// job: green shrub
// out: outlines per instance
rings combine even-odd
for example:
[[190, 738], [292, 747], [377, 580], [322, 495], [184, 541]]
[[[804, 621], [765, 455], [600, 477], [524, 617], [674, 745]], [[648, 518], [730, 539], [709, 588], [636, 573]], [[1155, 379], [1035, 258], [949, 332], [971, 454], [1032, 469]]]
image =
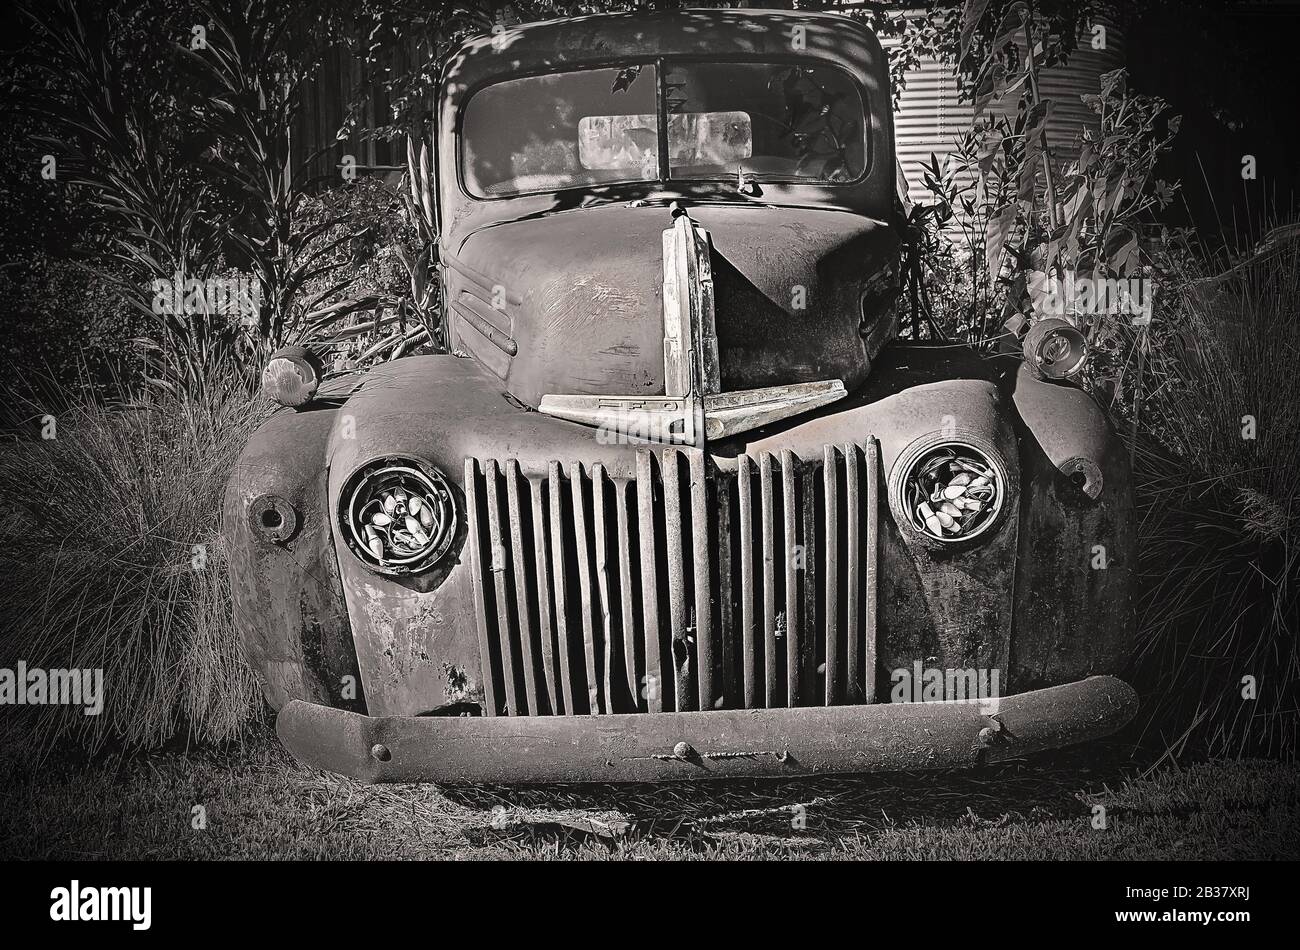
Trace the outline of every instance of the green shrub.
[[105, 706], [99, 716], [86, 716], [81, 706], [11, 707], [0, 724], [6, 746], [21, 735], [24, 749], [46, 750], [62, 738], [91, 753], [107, 746], [129, 749], [153, 747], [180, 733], [199, 742], [231, 739], [261, 708], [258, 690], [242, 659], [232, 618], [223, 546], [218, 533], [223, 489], [232, 462], [263, 413], [250, 393], [228, 382], [199, 404], [171, 399], [113, 410], [94, 404], [53, 412], [55, 437], [0, 445], [0, 667], [13, 669], [20, 659], [30, 667], [103, 669]]
[[[139, 348], [130, 341], [147, 330], [141, 317], [121, 302], [118, 294], [101, 279], [72, 262], [39, 253], [13, 259], [10, 267], [0, 268], [0, 297], [5, 303], [0, 329], [0, 369], [9, 391], [40, 388], [47, 378], [64, 390], [77, 390], [86, 398], [111, 392], [119, 384], [129, 386], [139, 381], [143, 367]], [[0, 408], [0, 424], [12, 424], [13, 406]]]

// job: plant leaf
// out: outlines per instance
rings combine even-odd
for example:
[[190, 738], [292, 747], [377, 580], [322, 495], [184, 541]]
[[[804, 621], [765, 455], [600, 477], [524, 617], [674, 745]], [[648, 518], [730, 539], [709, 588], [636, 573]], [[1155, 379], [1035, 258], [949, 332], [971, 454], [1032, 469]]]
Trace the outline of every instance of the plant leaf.
[[959, 41], [959, 50], [958, 63], [964, 61], [970, 50], [976, 30], [985, 13], [989, 0], [966, 0], [962, 8]]

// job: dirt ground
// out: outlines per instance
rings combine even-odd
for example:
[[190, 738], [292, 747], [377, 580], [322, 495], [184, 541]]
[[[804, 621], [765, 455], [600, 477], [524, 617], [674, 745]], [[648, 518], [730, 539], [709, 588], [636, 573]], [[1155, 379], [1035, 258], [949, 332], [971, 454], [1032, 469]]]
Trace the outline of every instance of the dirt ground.
[[1213, 762], [1181, 767], [1167, 761], [1147, 774], [1117, 748], [1097, 745], [973, 772], [917, 773], [784, 781], [630, 786], [475, 787], [369, 786], [299, 766], [270, 735], [261, 734], [218, 753], [169, 752], [87, 764], [57, 761], [11, 772], [0, 795], [0, 857], [35, 859], [752, 859], [1271, 859], [1300, 857], [1300, 767], [1263, 761]]

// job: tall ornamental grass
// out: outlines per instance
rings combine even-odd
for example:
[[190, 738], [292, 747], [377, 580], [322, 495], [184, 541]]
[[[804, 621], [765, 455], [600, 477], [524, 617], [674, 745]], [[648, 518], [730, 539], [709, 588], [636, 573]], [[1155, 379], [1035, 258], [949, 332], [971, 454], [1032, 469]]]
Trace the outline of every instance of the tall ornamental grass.
[[222, 493], [232, 462], [263, 414], [251, 393], [231, 374], [200, 401], [167, 397], [139, 406], [74, 405], [35, 418], [45, 437], [0, 446], [0, 667], [14, 669], [21, 659], [31, 669], [103, 669], [104, 709], [98, 716], [87, 716], [81, 706], [14, 706], [0, 718], [0, 736], [27, 749], [47, 750], [60, 738], [91, 753], [107, 746], [131, 750], [155, 746], [178, 735], [201, 742], [233, 738], [261, 708], [255, 681], [242, 660], [232, 618], [224, 549], [219, 535]]
[[1136, 675], [1148, 688], [1148, 726], [1177, 752], [1187, 747], [1216, 755], [1266, 754], [1294, 758], [1298, 747], [1300, 716], [1300, 435], [1300, 241], [1280, 228], [1266, 248], [1214, 277], [1190, 255], [1176, 268], [1164, 302], [1147, 345], [1148, 364], [1135, 439], [1135, 475], [1140, 513], [1140, 641]]

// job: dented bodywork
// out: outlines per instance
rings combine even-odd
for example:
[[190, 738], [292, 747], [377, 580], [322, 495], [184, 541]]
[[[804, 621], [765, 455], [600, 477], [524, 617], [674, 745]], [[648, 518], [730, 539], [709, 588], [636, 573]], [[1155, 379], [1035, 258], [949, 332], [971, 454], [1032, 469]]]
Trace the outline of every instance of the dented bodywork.
[[[894, 340], [897, 242], [889, 211], [893, 148], [884, 57], [869, 31], [833, 15], [697, 11], [603, 16], [508, 31], [512, 60], [498, 58], [490, 39], [468, 43], [444, 72], [439, 139], [440, 250], [450, 354], [410, 357], [328, 381], [310, 404], [276, 413], [250, 440], [227, 490], [225, 516], [237, 621], [284, 741], [302, 760], [371, 781], [638, 781], [975, 764], [1110, 733], [1133, 715], [1134, 693], [1116, 678], [1130, 650], [1134, 540], [1128, 459], [1097, 405], [1078, 389], [1035, 379], [1017, 359]], [[842, 68], [862, 87], [870, 160], [854, 183], [758, 182], [758, 199], [725, 182], [656, 180], [480, 200], [465, 192], [458, 170], [460, 110], [476, 90], [508, 75], [695, 56], [790, 61], [785, 35], [806, 27], [808, 58]], [[432, 496], [407, 497], [413, 484], [438, 486], [445, 552], [417, 570], [386, 569], [386, 542], [424, 538]], [[996, 695], [899, 694], [912, 669], [990, 672]], [[357, 501], [356, 482], [374, 468], [399, 473], [371, 502]], [[923, 466], [945, 475], [917, 519], [915, 472]]]

